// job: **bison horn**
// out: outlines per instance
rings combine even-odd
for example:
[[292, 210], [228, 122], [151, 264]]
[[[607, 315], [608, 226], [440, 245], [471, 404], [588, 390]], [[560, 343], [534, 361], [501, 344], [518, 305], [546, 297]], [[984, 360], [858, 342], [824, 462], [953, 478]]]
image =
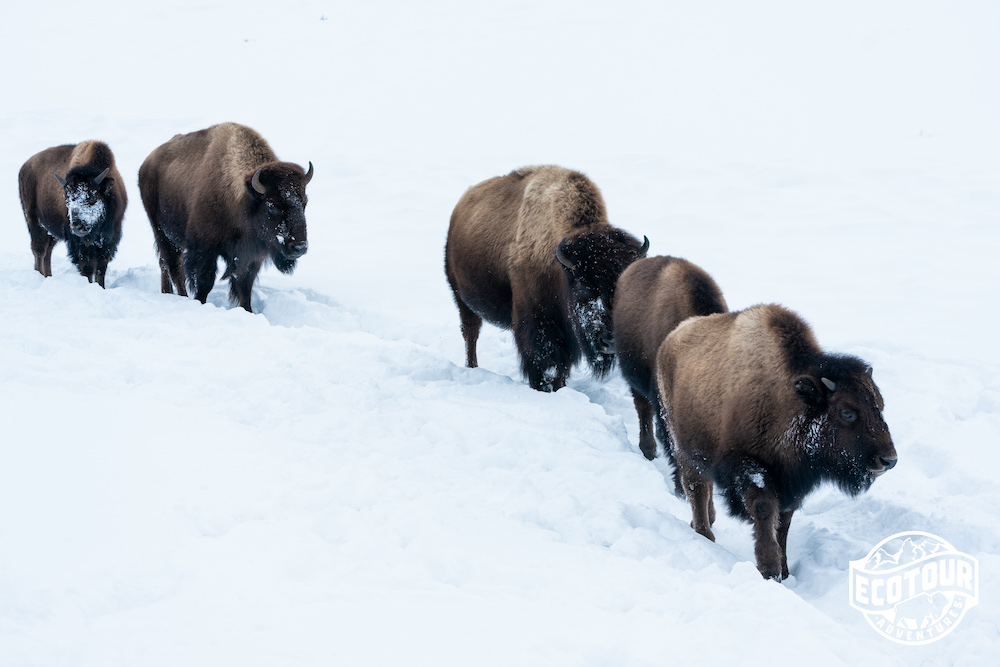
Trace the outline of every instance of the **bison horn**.
[[65, 186], [67, 181], [66, 180], [66, 179], [59, 176], [58, 173], [54, 173], [55, 177], [62, 186]]
[[873, 376], [873, 368], [870, 366], [867, 366], [865, 373], [866, 375], [870, 380]]
[[565, 237], [559, 244], [556, 249], [555, 256], [558, 262], [567, 269], [571, 271], [575, 269], [575, 263], [567, 256], [563, 250], [563, 245], [567, 239]]
[[261, 195], [266, 194], [266, 190], [262, 185], [260, 181], [260, 174], [263, 168], [259, 168], [254, 174], [251, 181], [252, 188]]
[[836, 383], [833, 381], [825, 377], [821, 378], [821, 382], [825, 385], [828, 390], [832, 392], [836, 391]]
[[648, 237], [644, 236], [644, 242], [642, 246], [639, 251], [638, 258], [644, 258], [648, 252], [649, 246], [649, 242]]
[[106, 167], [98, 176], [93, 179], [93, 185], [100, 185], [105, 178], [110, 172], [110, 167]]
[[314, 172], [312, 162], [311, 164], [311, 160], [308, 164], [308, 169], [305, 174], [304, 183], [307, 184], [311, 181]]

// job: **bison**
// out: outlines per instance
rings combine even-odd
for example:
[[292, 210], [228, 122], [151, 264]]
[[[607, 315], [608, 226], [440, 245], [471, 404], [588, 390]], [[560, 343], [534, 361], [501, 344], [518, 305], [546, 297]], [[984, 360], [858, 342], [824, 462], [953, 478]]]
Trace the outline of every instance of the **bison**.
[[305, 189], [314, 174], [311, 161], [307, 171], [297, 164], [280, 161], [263, 137], [251, 128], [233, 123], [223, 123], [203, 130], [175, 136], [148, 155], [139, 170], [139, 191], [153, 230], [161, 271], [161, 292], [172, 294], [171, 282], [180, 296], [187, 296], [186, 285], [203, 304], [215, 283], [219, 256], [225, 261], [231, 301], [251, 312], [251, 290], [261, 266], [269, 259], [281, 273], [290, 273], [308, 248], [304, 210], [307, 202]]
[[585, 355], [597, 377], [604, 377], [614, 365], [611, 316], [617, 278], [626, 267], [648, 251], [648, 238], [642, 244], [633, 236], [609, 224], [604, 201], [598, 187], [582, 173], [555, 166], [525, 167], [472, 186], [461, 198], [452, 213], [445, 250], [445, 271], [459, 311], [468, 367], [477, 367], [476, 345], [483, 319], [513, 331], [524, 375], [532, 388], [552, 392], [564, 386], [571, 367]]
[[[674, 457], [660, 412], [656, 375], [656, 357], [658, 349], [669, 333], [688, 317], [728, 312], [727, 305], [717, 284], [704, 270], [687, 260], [668, 256], [639, 259], [624, 271], [618, 281], [616, 295], [616, 306], [613, 312], [613, 334], [620, 371], [631, 389], [640, 424], [639, 450], [651, 461], [656, 455], [656, 443], [653, 426], [655, 417], [656, 433], [662, 442], [668, 459], [673, 463]], [[676, 494], [683, 496], [676, 468], [674, 476]]]
[[126, 192], [112, 152], [105, 142], [89, 140], [75, 145], [62, 145], [39, 152], [26, 161], [19, 172], [19, 190], [22, 207], [27, 223], [36, 270], [46, 277], [51, 276], [51, 255], [57, 240], [65, 241], [69, 258], [82, 275], [104, 287], [107, 267], [115, 255], [122, 236], [122, 222], [127, 203]]
[[884, 401], [872, 378], [872, 368], [858, 357], [823, 353], [808, 325], [796, 314], [778, 305], [759, 305], [738, 312], [690, 318], [677, 327], [666, 339], [657, 353], [658, 390], [683, 486], [693, 511], [692, 528], [714, 542], [713, 482], [722, 489], [729, 513], [754, 524], [756, 565], [764, 577], [780, 580], [788, 576], [786, 541], [792, 515], [806, 496], [823, 481], [832, 482], [849, 495], [858, 495], [897, 463], [897, 455], [882, 413]]

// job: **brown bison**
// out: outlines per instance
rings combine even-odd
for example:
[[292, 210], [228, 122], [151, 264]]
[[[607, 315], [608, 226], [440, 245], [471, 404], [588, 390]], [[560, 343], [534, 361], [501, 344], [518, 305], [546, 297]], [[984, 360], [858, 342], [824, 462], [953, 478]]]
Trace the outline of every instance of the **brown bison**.
[[898, 457], [882, 415], [884, 401], [872, 378], [871, 366], [854, 356], [825, 354], [808, 326], [798, 315], [778, 305], [758, 305], [739, 312], [689, 318], [667, 337], [657, 355], [657, 371], [660, 396], [683, 486], [693, 510], [692, 528], [714, 542], [711, 525], [714, 520], [713, 482], [721, 487], [731, 514], [754, 524], [756, 565], [765, 578], [783, 579], [788, 576], [786, 541], [792, 515], [810, 491], [823, 481], [831, 481], [852, 496], [868, 489], [875, 479], [895, 465]]
[[[673, 462], [673, 452], [660, 414], [656, 375], [656, 357], [658, 349], [669, 333], [688, 317], [728, 312], [727, 305], [717, 284], [703, 269], [686, 260], [668, 256], [639, 259], [626, 269], [618, 280], [615, 309], [613, 313], [614, 337], [618, 363], [623, 376], [630, 385], [640, 424], [640, 449], [649, 461], [657, 455], [653, 426], [655, 417], [656, 429], [668, 458]], [[677, 494], [683, 495], [676, 470], [674, 476]]]
[[139, 190], [153, 230], [160, 263], [162, 293], [172, 293], [171, 282], [181, 296], [187, 296], [185, 283], [204, 304], [215, 282], [219, 256], [227, 265], [224, 276], [230, 282], [230, 300], [251, 311], [251, 288], [262, 265], [269, 260], [283, 273], [290, 273], [308, 248], [304, 210], [307, 202], [305, 188], [314, 174], [311, 162], [307, 171], [297, 164], [279, 161], [267, 142], [253, 129], [233, 123], [224, 123], [199, 131], [176, 136], [153, 151], [139, 169]]
[[79, 144], [58, 146], [41, 151], [27, 160], [19, 171], [19, 188], [22, 207], [27, 223], [36, 270], [44, 276], [51, 276], [51, 253], [58, 239], [66, 242], [69, 258], [82, 275], [104, 287], [107, 267], [115, 255], [122, 235], [122, 222], [127, 203], [125, 188], [108, 145], [99, 141], [86, 141]]
[[469, 367], [477, 367], [476, 345], [483, 319], [502, 327], [512, 328], [521, 361], [521, 369], [532, 388], [552, 392], [564, 386], [571, 367], [585, 355], [598, 378], [608, 374], [614, 363], [611, 316], [616, 282], [624, 268], [647, 252], [648, 244], [609, 224], [604, 201], [598, 188], [584, 174], [556, 166], [525, 167], [470, 187], [452, 213], [445, 250], [445, 271], [458, 307]]

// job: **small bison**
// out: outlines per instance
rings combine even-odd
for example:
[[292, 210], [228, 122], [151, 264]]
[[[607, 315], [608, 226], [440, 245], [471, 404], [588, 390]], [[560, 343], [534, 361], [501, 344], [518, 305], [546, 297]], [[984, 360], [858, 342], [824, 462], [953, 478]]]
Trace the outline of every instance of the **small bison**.
[[[660, 414], [656, 375], [656, 354], [667, 335], [688, 317], [728, 312], [727, 305], [717, 284], [703, 269], [686, 260], [668, 256], [641, 259], [629, 266], [618, 280], [613, 332], [619, 368], [631, 389], [639, 420], [640, 431], [639, 448], [649, 461], [657, 455], [653, 427], [655, 418], [656, 430], [669, 460], [674, 462], [674, 455]], [[674, 478], [677, 495], [684, 495], [675, 469]]]
[[106, 143], [91, 140], [74, 145], [63, 145], [41, 151], [27, 160], [19, 171], [19, 188], [22, 207], [27, 223], [36, 270], [46, 277], [51, 276], [51, 254], [58, 239], [66, 242], [69, 258], [82, 275], [104, 287], [107, 267], [115, 255], [122, 236], [122, 222], [127, 203], [126, 192], [111, 150]]
[[153, 151], [139, 169], [139, 190], [153, 230], [160, 263], [162, 293], [172, 293], [171, 282], [180, 296], [187, 296], [186, 284], [198, 300], [204, 304], [215, 282], [218, 258], [222, 257], [227, 267], [224, 276], [230, 282], [230, 300], [251, 312], [251, 290], [261, 266], [269, 259], [283, 274], [293, 272], [297, 260], [307, 252], [305, 209], [307, 201], [305, 188], [314, 174], [311, 162], [307, 171], [297, 164], [279, 161], [265, 139], [251, 128], [233, 123], [224, 123], [199, 131], [176, 136]]
[[581, 173], [556, 166], [525, 167], [471, 187], [458, 202], [451, 217], [445, 250], [445, 271], [458, 307], [469, 367], [477, 367], [476, 345], [483, 319], [513, 331], [523, 373], [532, 388], [552, 392], [564, 386], [571, 367], [585, 355], [597, 377], [604, 377], [614, 365], [611, 318], [616, 282], [623, 269], [648, 251], [648, 238], [642, 242], [609, 224], [604, 201], [596, 185]]
[[798, 315], [778, 305], [758, 305], [739, 312], [689, 318], [667, 337], [657, 354], [657, 372], [660, 397], [682, 482], [693, 511], [692, 528], [714, 542], [711, 526], [715, 515], [712, 499], [713, 482], [721, 486], [730, 514], [754, 524], [756, 565], [764, 577], [780, 580], [788, 576], [786, 541], [792, 515], [807, 494], [823, 481], [830, 481], [852, 496], [868, 489], [875, 479], [896, 465], [897, 455], [882, 415], [884, 401], [872, 378], [872, 368], [855, 356], [824, 354], [807, 324]]

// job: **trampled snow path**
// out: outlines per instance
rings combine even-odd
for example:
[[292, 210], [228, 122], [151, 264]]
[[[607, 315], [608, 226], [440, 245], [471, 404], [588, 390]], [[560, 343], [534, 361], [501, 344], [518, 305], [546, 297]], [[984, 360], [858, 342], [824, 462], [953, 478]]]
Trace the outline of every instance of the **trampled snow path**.
[[[8, 441], [0, 473], [0, 663], [7, 665], [212, 664], [387, 664], [406, 661], [451, 664], [663, 664], [663, 660], [714, 659], [781, 646], [781, 663], [849, 664], [978, 661], [996, 641], [1000, 562], [997, 524], [998, 486], [978, 463], [1000, 432], [1000, 391], [991, 371], [878, 350], [859, 350], [876, 363], [901, 464], [855, 502], [824, 488], [797, 514], [788, 540], [793, 578], [783, 585], [762, 581], [755, 570], [749, 527], [721, 516], [713, 545], [690, 531], [688, 506], [669, 495], [664, 462], [648, 463], [639, 453], [632, 403], [621, 380], [598, 383], [578, 369], [567, 390], [545, 396], [516, 380], [512, 345], [503, 332], [484, 330], [485, 369], [462, 369], [439, 348], [456, 349], [457, 326], [443, 326], [429, 345], [397, 336], [406, 325], [347, 308], [315, 291], [263, 286], [254, 293], [260, 316], [223, 308], [226, 285], [214, 292], [209, 306], [156, 293], [157, 277], [151, 266], [113, 271], [106, 291], [85, 283], [64, 260], [50, 280], [24, 268], [22, 254], [0, 256], [2, 391]], [[898, 647], [877, 636], [847, 603], [847, 564], [885, 536], [908, 528], [937, 532], [981, 560], [981, 605], [948, 640], [926, 647]]]

